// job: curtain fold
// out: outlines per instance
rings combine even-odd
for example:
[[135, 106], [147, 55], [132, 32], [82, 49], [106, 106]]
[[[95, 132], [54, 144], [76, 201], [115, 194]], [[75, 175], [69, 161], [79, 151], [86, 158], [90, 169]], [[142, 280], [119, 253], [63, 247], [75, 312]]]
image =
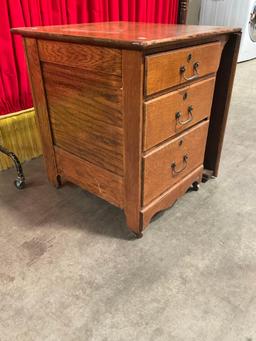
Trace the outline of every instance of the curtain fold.
[[21, 37], [10, 34], [10, 29], [13, 27], [68, 24], [105, 21], [130, 21], [164, 23], [176, 23], [178, 14], [178, 0], [0, 0], [0, 108], [0, 115], [22, 110], [33, 106], [24, 52]]

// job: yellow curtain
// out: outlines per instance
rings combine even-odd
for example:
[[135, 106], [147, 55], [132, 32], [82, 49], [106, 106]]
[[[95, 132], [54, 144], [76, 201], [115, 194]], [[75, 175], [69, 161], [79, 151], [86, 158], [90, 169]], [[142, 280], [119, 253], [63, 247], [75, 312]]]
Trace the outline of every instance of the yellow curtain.
[[[16, 154], [21, 162], [40, 156], [42, 153], [41, 143], [36, 121], [35, 112], [34, 108], [30, 109], [8, 115], [0, 116], [0, 144]], [[8, 157], [1, 153], [0, 154], [0, 171], [14, 166], [11, 161]]]

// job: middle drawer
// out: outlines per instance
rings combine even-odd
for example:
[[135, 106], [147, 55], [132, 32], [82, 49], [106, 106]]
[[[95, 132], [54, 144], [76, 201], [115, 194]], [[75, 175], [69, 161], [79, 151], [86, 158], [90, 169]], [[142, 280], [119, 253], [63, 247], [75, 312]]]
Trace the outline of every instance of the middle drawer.
[[143, 191], [143, 206], [145, 206], [165, 191], [171, 187], [196, 168], [203, 164], [209, 121], [209, 120], [202, 122], [170, 141], [165, 143], [146, 154], [143, 158], [143, 182], [144, 186]]
[[145, 103], [144, 108], [145, 117], [144, 132], [144, 150], [147, 150], [154, 146], [171, 137], [209, 116], [210, 114], [215, 82], [215, 77], [195, 83], [149, 101]]

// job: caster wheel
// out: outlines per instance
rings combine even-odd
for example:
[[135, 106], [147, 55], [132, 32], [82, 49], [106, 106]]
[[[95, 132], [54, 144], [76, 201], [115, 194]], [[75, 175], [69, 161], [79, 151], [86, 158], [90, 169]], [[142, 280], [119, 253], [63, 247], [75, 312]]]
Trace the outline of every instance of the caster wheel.
[[202, 178], [202, 182], [205, 183], [209, 180], [209, 176], [207, 174], [203, 174]]
[[62, 186], [61, 178], [59, 174], [56, 179], [57, 180], [56, 184], [55, 188], [56, 186], [56, 189], [60, 189]]
[[19, 190], [21, 190], [25, 188], [25, 180], [24, 180], [17, 178], [14, 182], [15, 187]]
[[61, 183], [58, 182], [55, 187], [56, 189], [60, 189], [62, 187]]
[[137, 240], [138, 239], [139, 239], [143, 237], [143, 233], [141, 232], [139, 233], [134, 233], [134, 234]]
[[199, 183], [197, 182], [195, 182], [192, 184], [193, 188], [194, 191], [198, 191], [200, 187]]

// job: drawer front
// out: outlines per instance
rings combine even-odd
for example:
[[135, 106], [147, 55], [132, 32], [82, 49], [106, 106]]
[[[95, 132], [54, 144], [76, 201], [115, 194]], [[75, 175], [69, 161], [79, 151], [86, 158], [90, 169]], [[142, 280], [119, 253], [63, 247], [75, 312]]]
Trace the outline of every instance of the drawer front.
[[205, 118], [210, 116], [211, 107], [215, 82], [215, 77], [195, 83], [191, 85], [149, 101], [145, 105], [144, 145], [144, 151], [171, 137]]
[[63, 65], [85, 69], [89, 71], [95, 72], [99, 72], [121, 76], [121, 50], [102, 47], [93, 46], [82, 44], [73, 43], [65, 42], [61, 42], [46, 40], [38, 40], [38, 47], [40, 60], [44, 62], [48, 62]]
[[157, 54], [146, 57], [146, 95], [150, 95], [168, 88], [185, 83], [189, 81], [208, 74], [216, 72], [218, 68], [222, 49], [220, 41], [219, 42], [211, 43], [187, 48], [176, 50], [169, 52]]
[[171, 141], [157, 148], [144, 157], [144, 180], [143, 205], [145, 206], [188, 174], [203, 163], [209, 121], [208, 120], [201, 123], [180, 135]]

